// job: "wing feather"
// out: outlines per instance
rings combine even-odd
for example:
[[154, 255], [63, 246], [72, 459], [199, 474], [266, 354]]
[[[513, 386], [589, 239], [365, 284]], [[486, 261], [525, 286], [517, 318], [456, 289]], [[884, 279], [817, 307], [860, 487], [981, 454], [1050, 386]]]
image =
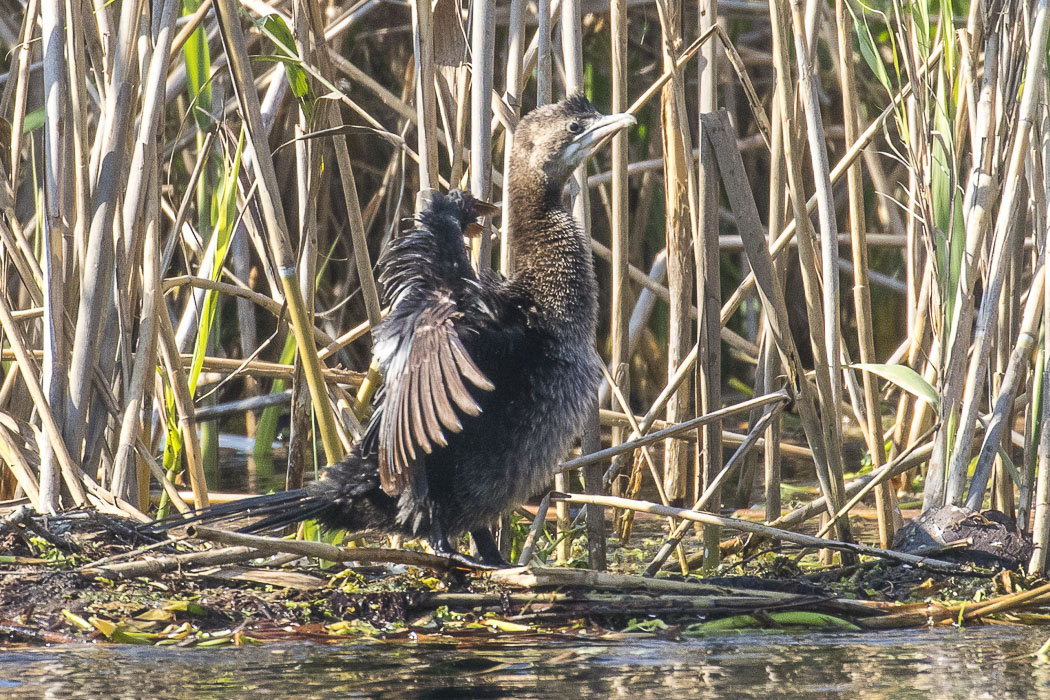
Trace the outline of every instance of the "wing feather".
[[437, 359], [440, 363], [445, 386], [448, 396], [460, 410], [469, 415], [475, 416], [480, 414], [480, 408], [472, 397], [464, 384], [451, 353], [451, 344], [446, 344], [437, 351]]
[[462, 431], [464, 417], [480, 415], [482, 409], [470, 389], [492, 391], [495, 387], [473, 360], [460, 335], [466, 324], [449, 296], [440, 296], [421, 306], [400, 332], [409, 334], [401, 342], [377, 343], [377, 357], [383, 349], [389, 353], [379, 358], [386, 372], [384, 410], [377, 414], [381, 422], [378, 445], [381, 482], [386, 493], [397, 494], [410, 486], [418, 497], [427, 487], [421, 463], [424, 455], [433, 453], [435, 446], [446, 447], [448, 434]]
[[442, 425], [453, 432], [458, 432], [462, 429], [462, 425], [449, 399], [448, 388], [445, 384], [440, 362], [436, 357], [434, 362], [429, 363], [427, 373], [431, 389], [431, 398], [433, 399], [438, 418]]
[[422, 410], [421, 405], [423, 398], [418, 386], [420, 377], [418, 373], [413, 373], [410, 379], [408, 395], [411, 422], [410, 424], [412, 441], [428, 454], [432, 452], [431, 443], [423, 422]]
[[417, 377], [420, 387], [418, 394], [422, 406], [426, 430], [431, 442], [445, 448], [448, 444], [435, 410], [435, 405], [430, 384], [430, 372]]
[[496, 276], [486, 273], [479, 276], [470, 265], [462, 239], [478, 216], [480, 204], [468, 193], [454, 192], [445, 195], [435, 194], [419, 214], [417, 226], [391, 241], [379, 259], [379, 280], [383, 286], [383, 303], [391, 306], [388, 316], [376, 329], [374, 352], [385, 381], [381, 403], [368, 430], [366, 447], [377, 452], [381, 482], [386, 493], [396, 495], [408, 488], [419, 498], [428, 491], [423, 457], [449, 445], [449, 435], [462, 431], [464, 419], [482, 412], [475, 393], [493, 391], [494, 385], [470, 356], [476, 349], [502, 343], [502, 338], [487, 334], [506, 309], [505, 292]]
[[469, 356], [458, 335], [449, 337], [449, 344], [452, 355], [455, 360], [460, 373], [465, 378], [477, 387], [486, 391], [492, 391], [495, 387], [488, 379], [477, 367]]
[[410, 374], [407, 378], [406, 387], [407, 391], [400, 392], [399, 401], [398, 423], [395, 427], [395, 434], [407, 464], [415, 461], [416, 455], [413, 442], [410, 438], [410, 421], [411, 381], [415, 374]]

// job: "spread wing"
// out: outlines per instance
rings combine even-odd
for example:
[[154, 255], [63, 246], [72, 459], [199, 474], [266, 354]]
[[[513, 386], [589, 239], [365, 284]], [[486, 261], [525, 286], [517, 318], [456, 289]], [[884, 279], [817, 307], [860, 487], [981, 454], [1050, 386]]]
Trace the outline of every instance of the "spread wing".
[[427, 492], [426, 477], [417, 466], [424, 454], [429, 454], [437, 447], [447, 447], [447, 432], [456, 433], [462, 430], [461, 417], [480, 415], [481, 409], [471, 393], [468, 384], [485, 391], [492, 391], [495, 387], [472, 360], [460, 336], [462, 315], [448, 296], [424, 306], [410, 318], [402, 318], [401, 331], [393, 340], [393, 347], [377, 344], [377, 357], [386, 349], [380, 364], [385, 366], [385, 388], [378, 428], [378, 454], [381, 482], [385, 491], [395, 495], [410, 486], [417, 497]]
[[377, 451], [382, 487], [391, 496], [410, 488], [417, 498], [427, 493], [426, 474], [420, 463], [425, 455], [448, 444], [447, 435], [461, 431], [463, 418], [478, 415], [481, 410], [470, 389], [490, 391], [495, 387], [477, 365], [468, 348], [485, 336], [490, 336], [497, 309], [503, 306], [499, 282], [494, 276], [478, 276], [470, 266], [462, 239], [476, 224], [479, 203], [468, 194], [454, 191], [448, 195], [436, 194], [420, 214], [416, 227], [391, 242], [379, 261], [385, 301], [391, 307], [387, 318], [376, 328], [374, 353], [384, 377], [384, 392], [361, 449]]

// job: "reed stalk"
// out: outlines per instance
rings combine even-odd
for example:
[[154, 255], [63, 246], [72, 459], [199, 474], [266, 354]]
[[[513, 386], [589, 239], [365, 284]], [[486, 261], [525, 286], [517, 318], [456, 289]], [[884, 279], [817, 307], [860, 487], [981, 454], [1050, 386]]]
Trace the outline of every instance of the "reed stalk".
[[[1050, 552], [1050, 471], [1047, 467], [1050, 462], [1050, 421], [1047, 416], [1050, 411], [1050, 364], [1047, 360], [1045, 348], [1050, 347], [1050, 285], [1044, 284], [1042, 339], [1044, 350], [1043, 364], [1035, 366], [1035, 371], [1041, 374], [1042, 395], [1040, 420], [1037, 435], [1036, 461], [1039, 466], [1036, 476], [1033, 511], [1034, 517], [1032, 525], [1033, 552], [1027, 568], [1031, 575], [1044, 574], [1048, 568], [1048, 552]], [[1050, 246], [1044, 246], [1043, 262], [1044, 268], [1050, 255]]]
[[[699, 167], [696, 176], [696, 227], [693, 233], [693, 246], [698, 314], [698, 357], [694, 381], [697, 412], [701, 414], [720, 408], [722, 379], [721, 364], [721, 279], [719, 274], [718, 187], [711, 169]], [[721, 502], [721, 489], [712, 488], [722, 467], [721, 424], [713, 423], [703, 427], [698, 436], [696, 459], [696, 471], [692, 491], [694, 500], [709, 492], [709, 509], [717, 510]], [[713, 113], [718, 107], [717, 83], [718, 69], [718, 45], [709, 41], [701, 48], [698, 85], [698, 111], [701, 117], [698, 133], [703, 134], [703, 115]], [[704, 561], [707, 569], [718, 566], [720, 533], [717, 527], [704, 527]], [[698, 15], [698, 31], [701, 36], [718, 27], [718, 8], [716, 0], [708, 0], [701, 5]], [[709, 141], [701, 136], [699, 145], [699, 163], [708, 163], [714, 158]]]
[[[768, 238], [773, 239], [782, 228], [787, 204], [784, 185], [785, 172], [782, 143], [784, 134], [784, 126], [780, 123], [783, 118], [779, 100], [774, 100], [771, 119], [770, 182], [768, 212]], [[763, 453], [763, 479], [766, 522], [774, 521], [781, 516], [781, 480], [782, 476], [780, 416], [776, 415], [770, 422], [764, 438], [766, 447]], [[780, 373], [780, 359], [770, 327], [763, 322], [762, 335], [762, 354], [759, 363], [762, 373], [760, 385], [763, 392], [770, 390]], [[780, 285], [785, 281], [784, 266], [774, 263], [773, 268]]]
[[[511, 110], [513, 118], [517, 119], [521, 113], [522, 92], [524, 87], [522, 83], [524, 51], [523, 43], [525, 28], [524, 5], [523, 0], [511, 0], [509, 8], [507, 57], [504, 90], [504, 98]], [[513, 242], [509, 222], [510, 197], [508, 191], [509, 177], [503, 177], [502, 218], [500, 232], [500, 270], [506, 277], [512, 273], [513, 263]], [[505, 129], [503, 173], [509, 173], [510, 157], [514, 141], [514, 129], [509, 127]]]
[[[871, 363], [876, 362], [872, 322], [871, 298], [868, 280], [869, 269], [867, 243], [863, 234], [866, 222], [861, 163], [854, 163], [847, 171], [847, 185], [849, 200], [849, 224], [854, 272], [853, 300], [856, 319], [860, 362]], [[847, 0], [837, 0], [835, 14], [838, 48], [840, 83], [843, 105], [845, 142], [848, 147], [856, 138], [859, 121], [849, 115], [859, 115], [851, 26], [846, 6]], [[865, 441], [874, 468], [882, 467], [886, 459], [882, 433], [882, 411], [881, 402], [876, 391], [875, 378], [870, 372], [862, 371], [863, 404], [866, 421]], [[887, 484], [876, 488], [876, 503], [880, 546], [886, 548], [891, 546], [896, 529], [902, 524], [894, 495]]]
[[419, 177], [419, 191], [416, 202], [416, 210], [421, 211], [425, 194], [434, 188], [438, 174], [438, 166], [437, 151], [431, 145], [436, 143], [437, 123], [433, 45], [432, 6], [430, 2], [414, 0], [412, 4], [413, 23], [413, 51], [415, 59], [415, 90], [417, 123], [422, 127], [418, 129]]
[[[490, 198], [491, 176], [492, 114], [491, 101], [493, 81], [495, 32], [493, 3], [472, 3], [471, 32], [471, 48], [472, 62], [470, 99], [471, 111], [470, 136], [470, 189], [474, 196], [484, 201]], [[476, 238], [474, 253], [476, 265], [480, 268], [491, 267], [491, 237], [484, 235]]]
[[[658, 0], [657, 5], [661, 28], [661, 44], [664, 72], [671, 77], [661, 93], [661, 135], [665, 160], [664, 173], [665, 227], [666, 232], [668, 288], [670, 295], [667, 365], [668, 379], [675, 377], [688, 351], [692, 334], [689, 312], [693, 293], [695, 269], [691, 243], [697, 235], [697, 201], [695, 175], [692, 171], [691, 146], [685, 119], [684, 88], [677, 66], [677, 47], [681, 44], [682, 28], [681, 8], [679, 4]], [[682, 503], [688, 494], [688, 471], [684, 446], [677, 439], [665, 442], [664, 489], [673, 503]], [[667, 420], [674, 423], [683, 420], [690, 410], [690, 379], [687, 374], [671, 394], [667, 403]]]
[[[630, 262], [630, 224], [628, 212], [628, 134], [620, 131], [611, 141], [611, 193], [610, 204], [611, 274], [609, 303], [610, 313], [610, 370], [615, 388], [625, 395], [630, 393], [629, 359], [631, 354], [630, 341], [630, 290], [628, 285]], [[611, 100], [610, 111], [616, 113], [624, 111], [628, 104], [627, 94], [628, 76], [627, 50], [628, 46], [627, 5], [625, 0], [614, 0], [610, 5]], [[612, 444], [621, 443], [624, 437], [622, 429], [613, 429]], [[601, 395], [598, 403], [605, 405]], [[603, 385], [603, 396], [607, 393]]]

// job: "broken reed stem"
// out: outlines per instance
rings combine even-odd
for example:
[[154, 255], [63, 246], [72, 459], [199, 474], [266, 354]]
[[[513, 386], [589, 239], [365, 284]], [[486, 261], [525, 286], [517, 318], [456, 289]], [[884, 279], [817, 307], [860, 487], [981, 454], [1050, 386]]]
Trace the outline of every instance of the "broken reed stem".
[[969, 621], [995, 614], [1000, 614], [1038, 603], [1045, 603], [1044, 599], [1050, 594], [1050, 584], [1045, 584], [1029, 590], [1000, 596], [974, 604], [968, 603], [945, 607], [936, 606], [931, 610], [924, 608], [918, 611], [892, 614], [879, 618], [871, 618], [863, 621], [864, 626], [873, 629], [891, 629], [907, 627], [926, 626], [939, 623], [958, 623], [959, 619]]
[[[634, 416], [633, 423], [624, 412], [602, 409], [600, 415], [602, 425], [614, 427], [630, 427], [641, 422], [642, 416]], [[788, 443], [783, 443], [777, 448], [786, 454], [800, 459], [809, 460], [813, 459], [812, 451], [805, 446]], [[722, 441], [729, 445], [738, 445], [745, 440], [747, 436], [738, 432], [727, 430], [722, 430]], [[657, 429], [663, 429], [670, 426], [664, 421], [655, 421], [652, 426]], [[767, 443], [764, 439], [760, 439], [757, 444], [758, 449], [765, 449]], [[770, 410], [768, 405], [763, 408], [764, 412]], [[683, 439], [689, 440], [690, 436], [686, 434]]]
[[946, 573], [962, 574], [968, 571], [966, 567], [939, 560], [863, 545], [840, 541], [824, 539], [756, 523], [683, 508], [670, 507], [644, 501], [622, 498], [556, 492], [551, 495], [555, 501], [561, 500], [569, 503], [586, 504], [591, 503], [663, 516], [669, 516], [709, 525], [716, 525], [730, 530], [746, 532], [766, 538], [785, 541], [804, 547], [833, 549], [844, 552], [867, 555], [927, 568]]
[[194, 567], [217, 566], [238, 563], [265, 556], [265, 552], [249, 547], [231, 547], [215, 550], [125, 562], [81, 569], [79, 573], [89, 576], [111, 576], [123, 578], [156, 577], [169, 572]]
[[[163, 289], [166, 294], [185, 285], [199, 289], [212, 290], [227, 295], [248, 300], [269, 312], [279, 320], [284, 313], [285, 307], [280, 301], [237, 285], [192, 275], [182, 275], [163, 279]], [[313, 327], [312, 332], [316, 341], [331, 344], [338, 342], [319, 328]], [[367, 324], [363, 329], [367, 331]]]
[[[230, 376], [240, 374], [249, 376], [284, 379], [290, 380], [294, 377], [295, 365], [257, 360], [204, 356], [202, 369], [207, 372]], [[328, 381], [354, 388], [362, 385], [365, 374], [355, 371], [331, 368], [325, 368], [322, 373]], [[182, 368], [188, 368], [192, 365], [193, 356], [187, 353], [178, 355]], [[0, 359], [5, 361], [18, 358], [13, 350], [8, 349], [0, 353]], [[40, 351], [34, 351], [27, 354], [35, 358], [40, 356]]]
[[[262, 554], [285, 553], [339, 562], [387, 563], [400, 564], [440, 571], [445, 571], [458, 568], [465, 568], [464, 564], [440, 556], [408, 550], [379, 549], [351, 547], [339, 547], [327, 543], [301, 540], [294, 540], [238, 533], [197, 525], [191, 525], [186, 528], [188, 537], [235, 547], [250, 548]], [[360, 534], [349, 534], [345, 541], [353, 541], [360, 538]]]
[[536, 514], [525, 539], [517, 562], [519, 566], [528, 566], [533, 558], [538, 536], [545, 526], [547, 515], [551, 501], [549, 493], [544, 495], [539, 504]]
[[772, 591], [755, 591], [729, 586], [715, 586], [694, 581], [679, 581], [609, 573], [584, 569], [536, 567], [527, 569], [513, 568], [478, 573], [479, 576], [497, 583], [532, 588], [556, 588], [572, 587], [619, 591], [641, 591], [651, 595], [714, 596], [723, 597], [729, 590], [745, 599], [760, 597], [766, 599], [767, 604], [784, 603], [798, 598], [795, 594]]

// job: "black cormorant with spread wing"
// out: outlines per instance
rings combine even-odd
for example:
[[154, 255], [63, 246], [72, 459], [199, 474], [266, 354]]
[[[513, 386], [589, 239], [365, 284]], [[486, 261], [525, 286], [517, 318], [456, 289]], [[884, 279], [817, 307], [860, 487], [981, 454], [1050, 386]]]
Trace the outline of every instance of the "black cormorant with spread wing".
[[314, 517], [326, 527], [424, 537], [437, 553], [460, 558], [448, 538], [469, 531], [484, 565], [504, 565], [488, 527], [503, 511], [522, 503], [547, 485], [581, 427], [594, 398], [601, 373], [595, 346], [597, 292], [590, 244], [566, 208], [563, 190], [573, 171], [615, 132], [635, 122], [628, 114], [601, 116], [585, 98], [578, 96], [535, 109], [522, 118], [515, 132], [508, 174], [509, 222], [515, 249], [515, 271], [509, 279], [489, 270], [473, 271], [463, 241], [479, 214], [474, 198], [460, 191], [434, 197], [420, 214], [414, 228], [391, 242], [378, 263], [389, 315], [375, 330], [374, 354], [385, 381], [364, 437], [345, 460], [327, 468], [322, 479], [301, 489], [210, 508], [194, 518], [210, 522], [251, 515], [261, 518], [243, 529], [258, 533]]

